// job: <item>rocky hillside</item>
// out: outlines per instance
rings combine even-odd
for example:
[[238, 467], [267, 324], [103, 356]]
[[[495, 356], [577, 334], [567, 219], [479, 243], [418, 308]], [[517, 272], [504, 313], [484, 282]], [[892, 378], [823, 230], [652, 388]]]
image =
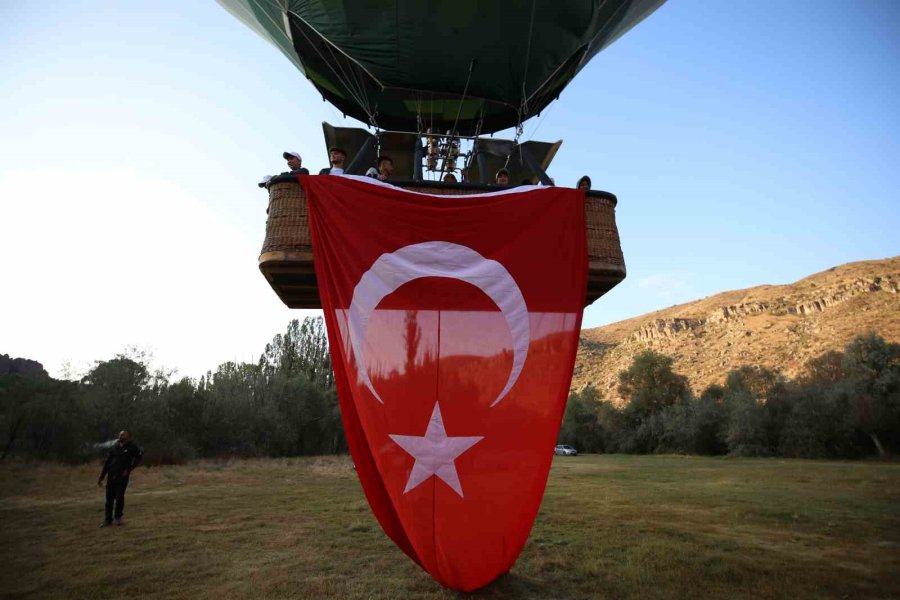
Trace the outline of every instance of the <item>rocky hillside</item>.
[[872, 329], [891, 342], [900, 342], [900, 256], [890, 259], [849, 263], [808, 277], [790, 285], [767, 285], [724, 293], [598, 328], [583, 331], [572, 386], [578, 390], [590, 383], [597, 387], [605, 399], [621, 403], [616, 391], [618, 373], [628, 367], [636, 354], [647, 349], [673, 356], [676, 371], [687, 376], [696, 393], [715, 383], [723, 383], [727, 372], [742, 365], [760, 365], [779, 371], [789, 378], [796, 376], [808, 360], [830, 350], [841, 350], [854, 336]]

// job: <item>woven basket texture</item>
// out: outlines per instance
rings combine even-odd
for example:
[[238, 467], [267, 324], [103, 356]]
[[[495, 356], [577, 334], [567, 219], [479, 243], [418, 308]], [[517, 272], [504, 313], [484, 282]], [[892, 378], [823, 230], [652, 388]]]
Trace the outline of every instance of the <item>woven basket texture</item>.
[[308, 209], [304, 190], [298, 183], [278, 183], [269, 187], [269, 209], [265, 240], [263, 245], [262, 252], [283, 251], [310, 250], [311, 246], [309, 231]]
[[[262, 253], [277, 251], [309, 251], [311, 247], [309, 232], [308, 210], [304, 190], [298, 183], [279, 183], [270, 186], [269, 211], [265, 238]], [[589, 260], [612, 266], [625, 266], [618, 232], [615, 221], [615, 208], [613, 202], [607, 199], [588, 196], [585, 203], [585, 213], [588, 253]], [[411, 187], [405, 188], [412, 191], [444, 195], [465, 195], [478, 192], [464, 189], [420, 187]]]

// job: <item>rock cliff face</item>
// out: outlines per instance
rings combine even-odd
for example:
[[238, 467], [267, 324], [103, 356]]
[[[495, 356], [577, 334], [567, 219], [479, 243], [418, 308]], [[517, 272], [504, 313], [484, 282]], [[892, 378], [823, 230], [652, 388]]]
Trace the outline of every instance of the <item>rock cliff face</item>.
[[688, 377], [695, 392], [699, 393], [711, 384], [723, 383], [727, 372], [743, 365], [761, 365], [781, 372], [789, 378], [797, 375], [808, 360], [830, 350], [840, 350], [858, 334], [872, 329], [891, 342], [900, 342], [900, 256], [889, 259], [845, 264], [785, 286], [763, 286], [729, 292], [583, 332], [572, 385], [579, 390], [590, 383], [597, 387], [605, 399], [618, 403], [622, 401], [617, 394], [618, 373], [628, 367], [637, 353], [649, 349], [674, 357], [675, 369]]
[[36, 361], [22, 358], [13, 358], [3, 353], [0, 357], [0, 375], [7, 374], [18, 374], [33, 377], [47, 377], [49, 376], [42, 364]]

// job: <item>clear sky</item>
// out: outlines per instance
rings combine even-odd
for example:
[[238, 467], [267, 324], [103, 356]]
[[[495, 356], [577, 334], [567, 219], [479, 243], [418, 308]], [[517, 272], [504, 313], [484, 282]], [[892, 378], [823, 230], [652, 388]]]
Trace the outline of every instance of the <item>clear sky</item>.
[[[227, 360], [254, 360], [290, 319], [315, 313], [285, 309], [259, 273], [256, 263], [264, 233], [266, 194], [255, 186], [261, 175], [283, 171], [282, 150], [299, 150], [311, 171], [327, 165], [320, 122], [357, 126], [328, 105], [282, 55], [213, 2], [0, 1], [0, 253], [4, 265], [0, 279], [0, 352], [39, 360], [57, 377], [67, 361], [76, 373], [133, 345], [151, 351], [157, 363], [195, 377]], [[728, 0], [672, 0], [592, 61], [544, 116], [526, 123], [525, 138], [565, 141], [549, 172], [559, 184], [573, 185], [581, 174], [591, 174], [595, 186], [619, 196], [617, 215], [628, 271], [628, 279], [585, 311], [584, 327], [601, 325], [730, 289], [789, 282], [842, 263], [900, 255], [900, 3], [895, 0]]]

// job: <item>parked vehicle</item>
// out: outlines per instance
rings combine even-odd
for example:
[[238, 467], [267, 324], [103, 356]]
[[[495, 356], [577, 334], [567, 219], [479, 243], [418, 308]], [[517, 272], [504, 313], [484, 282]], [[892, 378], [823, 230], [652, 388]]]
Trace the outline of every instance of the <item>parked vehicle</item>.
[[569, 456], [577, 456], [577, 450], [573, 447], [569, 445], [556, 445], [554, 451], [554, 455]]

